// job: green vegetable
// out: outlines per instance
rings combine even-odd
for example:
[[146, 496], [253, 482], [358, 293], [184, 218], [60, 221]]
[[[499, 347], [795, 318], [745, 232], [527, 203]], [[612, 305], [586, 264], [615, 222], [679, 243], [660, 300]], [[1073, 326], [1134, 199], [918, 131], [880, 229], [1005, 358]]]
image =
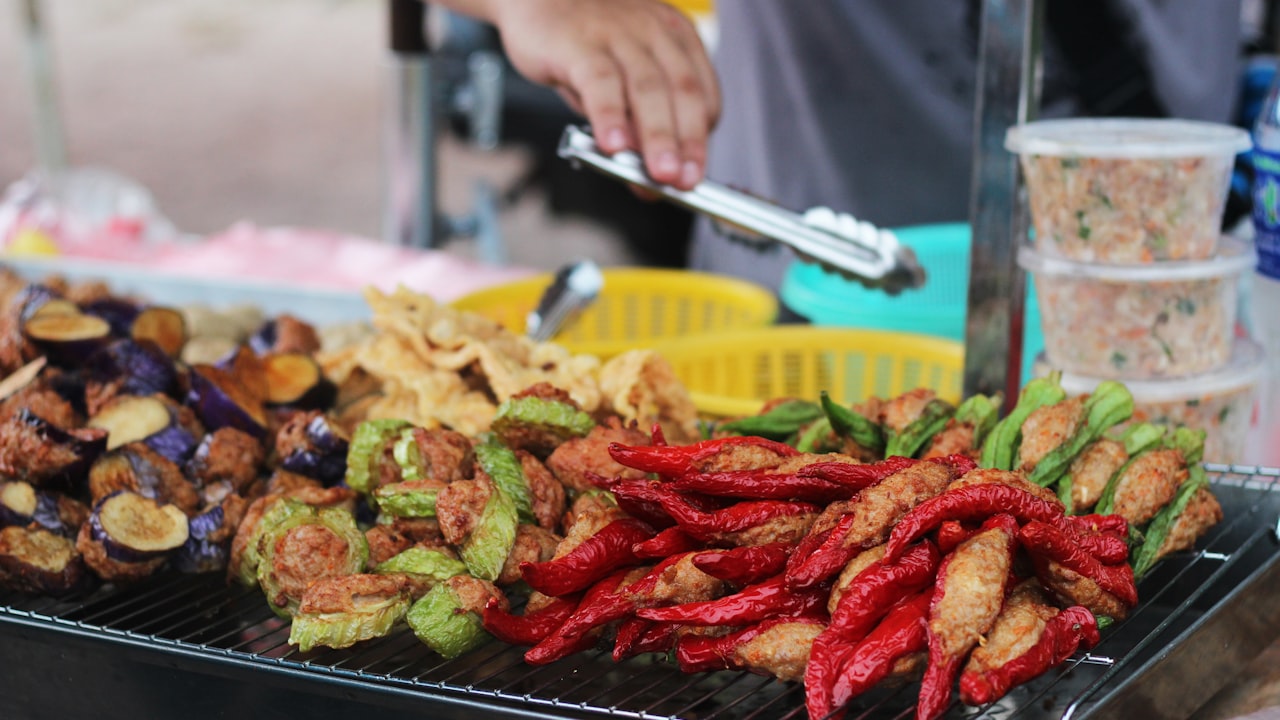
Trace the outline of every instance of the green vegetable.
[[1004, 470], [1012, 470], [1020, 438], [1022, 425], [1031, 412], [1041, 407], [1062, 401], [1066, 395], [1060, 384], [1061, 374], [1055, 371], [1042, 378], [1036, 378], [1028, 382], [1020, 392], [1018, 402], [1012, 411], [1003, 419], [996, 423], [984, 442], [979, 465], [984, 468], [992, 468]]
[[776, 440], [782, 440], [798, 432], [806, 425], [824, 416], [823, 409], [818, 403], [802, 400], [787, 400], [776, 405], [764, 413], [719, 424], [719, 431], [742, 435], [751, 435], [764, 437]]
[[519, 458], [492, 433], [485, 433], [480, 436], [480, 441], [474, 448], [478, 464], [490, 477], [498, 488], [507, 494], [514, 503], [519, 521], [533, 524], [537, 523], [532, 513], [532, 502], [530, 490]]
[[557, 400], [532, 396], [508, 398], [498, 406], [491, 424], [492, 431], [502, 436], [513, 430], [531, 429], [543, 434], [548, 434], [562, 441], [577, 437], [584, 437], [597, 425], [588, 413], [570, 404]]
[[1003, 398], [1002, 394], [998, 392], [992, 396], [977, 394], [970, 397], [962, 402], [955, 412], [955, 420], [960, 423], [966, 423], [974, 428], [974, 434], [973, 441], [974, 447], [981, 447], [984, 440], [994, 427], [998, 420]]
[[1178, 427], [1165, 435], [1163, 443], [1165, 447], [1176, 449], [1181, 453], [1188, 466], [1196, 465], [1202, 460], [1207, 433], [1204, 429], [1193, 429], [1185, 427]]
[[475, 612], [464, 610], [456, 592], [446, 584], [438, 584], [411, 606], [406, 616], [406, 621], [417, 637], [434, 651], [447, 659], [456, 657], [484, 643], [490, 638], [483, 626], [480, 616]]
[[460, 548], [460, 555], [470, 574], [477, 578], [492, 581], [498, 577], [514, 544], [518, 522], [518, 513], [513, 499], [496, 481], [476, 526]]
[[404, 429], [392, 441], [392, 452], [393, 458], [399, 468], [402, 480], [411, 481], [423, 479], [426, 475], [422, 453], [415, 437], [415, 428], [410, 427]]
[[1073, 477], [1068, 473], [1062, 476], [1058, 482], [1057, 487], [1057, 497], [1064, 506], [1065, 510], [1064, 513], [1068, 515], [1074, 514], [1073, 509]]
[[833, 429], [838, 436], [851, 439], [859, 446], [871, 452], [879, 452], [884, 448], [885, 440], [880, 425], [847, 407], [832, 400], [826, 391], [821, 391], [821, 405]]
[[295, 613], [301, 598], [290, 595], [284, 591], [274, 573], [274, 559], [277, 545], [291, 530], [304, 525], [320, 525], [344, 540], [346, 544], [347, 551], [340, 566], [325, 568], [330, 572], [329, 577], [362, 573], [366, 565], [369, 551], [366, 538], [356, 524], [354, 517], [349, 511], [336, 507], [316, 507], [307, 505], [291, 499], [282, 499], [281, 503], [300, 505], [283, 520], [265, 531], [259, 539], [259, 549], [261, 559], [257, 567], [257, 579], [267, 597], [272, 610], [282, 617], [290, 617]]
[[261, 557], [259, 547], [262, 536], [295, 515], [312, 512], [311, 507], [298, 501], [282, 499], [270, 505], [253, 528], [237, 567], [232, 569], [234, 578], [243, 585], [252, 587], [258, 584], [257, 575]]
[[918, 417], [900, 432], [889, 429], [884, 453], [886, 457], [898, 456], [913, 457], [925, 443], [945, 427], [946, 423], [954, 416], [956, 410], [951, 404], [939, 399], [934, 399], [927, 403]]
[[467, 569], [464, 563], [441, 552], [420, 546], [409, 548], [377, 565], [374, 569], [375, 574], [384, 574], [403, 573], [439, 582], [456, 575], [466, 574]]
[[1147, 526], [1143, 542], [1132, 551], [1131, 560], [1135, 578], [1141, 577], [1151, 568], [1160, 557], [1159, 552], [1178, 518], [1185, 510], [1190, 501], [1200, 489], [1208, 488], [1209, 482], [1203, 467], [1196, 463], [1188, 466], [1189, 477], [1179, 488], [1173, 500], [1158, 511]]
[[1134, 456], [1161, 443], [1167, 430], [1162, 426], [1149, 423], [1140, 423], [1127, 427], [1118, 440], [1124, 445], [1125, 453], [1130, 457]]
[[389, 597], [378, 597], [363, 593], [353, 600], [353, 611], [337, 613], [297, 613], [293, 618], [288, 642], [298, 646], [300, 651], [306, 652], [317, 646], [339, 649], [349, 647], [360, 641], [386, 636], [405, 615], [410, 606], [411, 598], [407, 592], [401, 591]]
[[436, 516], [436, 503], [439, 490], [445, 487], [444, 483], [427, 480], [414, 480], [380, 486], [373, 493], [373, 499], [380, 512], [394, 517], [419, 518]]
[[834, 433], [828, 417], [824, 415], [808, 425], [799, 435], [794, 446], [797, 450], [803, 453], [823, 452], [837, 449], [833, 447], [826, 447], [828, 437]]
[[396, 440], [401, 432], [412, 427], [407, 421], [395, 419], [381, 419], [363, 421], [356, 428], [349, 446], [345, 479], [346, 485], [355, 491], [371, 495], [376, 479], [377, 468], [387, 443]]
[[1102, 381], [1083, 403], [1084, 421], [1073, 435], [1039, 461], [1029, 474], [1030, 481], [1045, 487], [1050, 486], [1064, 474], [1072, 461], [1088, 444], [1098, 439], [1109, 428], [1130, 418], [1134, 409], [1133, 397], [1127, 387], [1115, 381]]

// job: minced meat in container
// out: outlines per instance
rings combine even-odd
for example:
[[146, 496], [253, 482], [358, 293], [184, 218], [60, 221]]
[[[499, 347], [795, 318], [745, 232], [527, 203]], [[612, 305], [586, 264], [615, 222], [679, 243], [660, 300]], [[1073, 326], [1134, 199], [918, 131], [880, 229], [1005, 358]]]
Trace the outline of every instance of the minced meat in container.
[[1207, 372], [1225, 365], [1229, 361], [1236, 318], [1238, 287], [1242, 275], [1252, 269], [1257, 259], [1252, 246], [1232, 238], [1222, 239], [1217, 257], [1206, 260], [1124, 265], [1105, 265], [1054, 258], [1026, 245], [1019, 249], [1018, 264], [1034, 276], [1046, 353], [1052, 366], [1068, 372], [1113, 379], [1144, 379], [1184, 376]]
[[1168, 119], [1096, 119], [1083, 118], [1038, 121], [1009, 128], [1004, 147], [1019, 154], [1027, 188], [1037, 250], [1047, 255], [1103, 263], [1138, 263], [1169, 260], [1207, 259], [1214, 255], [1220, 237], [1223, 212], [1235, 155], [1252, 147], [1247, 131], [1224, 124]]
[[[1179, 379], [1124, 381], [1134, 398], [1135, 410], [1130, 422], [1148, 422], [1176, 427], [1206, 430], [1205, 461], [1223, 463], [1253, 462], [1244, 456], [1246, 445], [1265, 372], [1264, 353], [1259, 344], [1244, 338], [1234, 340], [1231, 361], [1222, 368], [1206, 374]], [[1101, 378], [1064, 373], [1061, 378], [1062, 387], [1071, 395], [1089, 393], [1101, 382]], [[1033, 372], [1037, 376], [1043, 376], [1055, 369], [1043, 354], [1036, 359]]]

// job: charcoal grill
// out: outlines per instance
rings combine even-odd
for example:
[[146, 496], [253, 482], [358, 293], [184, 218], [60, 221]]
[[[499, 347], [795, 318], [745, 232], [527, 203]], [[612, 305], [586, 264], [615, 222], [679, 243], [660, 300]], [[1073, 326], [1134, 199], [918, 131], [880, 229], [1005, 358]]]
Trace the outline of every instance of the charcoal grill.
[[[218, 575], [189, 576], [166, 572], [141, 583], [60, 599], [4, 594], [0, 603], [0, 718], [104, 718], [353, 717], [352, 712], [387, 710], [435, 718], [500, 717], [523, 718], [687, 718], [699, 720], [758, 720], [805, 717], [802, 688], [743, 672], [685, 675], [660, 656], [644, 656], [614, 664], [606, 651], [584, 653], [542, 668], [523, 664], [522, 650], [494, 642], [453, 661], [441, 659], [405, 631], [349, 649], [300, 652], [287, 644], [288, 624], [272, 614], [259, 590], [227, 585]], [[951, 707], [950, 718], [1182, 718], [1204, 702], [1280, 633], [1280, 544], [1276, 537], [1280, 506], [1280, 469], [1208, 465], [1214, 489], [1227, 515], [1193, 551], [1165, 558], [1139, 585], [1142, 603], [1129, 619], [1107, 630], [1100, 645], [985, 708]], [[877, 689], [852, 707], [849, 718], [910, 717], [918, 686]]]

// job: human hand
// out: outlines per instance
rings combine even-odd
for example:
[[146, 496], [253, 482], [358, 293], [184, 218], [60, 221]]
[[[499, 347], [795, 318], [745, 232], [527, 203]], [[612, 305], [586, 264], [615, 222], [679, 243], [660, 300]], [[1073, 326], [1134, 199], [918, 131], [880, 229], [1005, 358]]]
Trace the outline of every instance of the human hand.
[[659, 0], [500, 0], [490, 5], [508, 56], [516, 68], [530, 80], [556, 88], [572, 107], [586, 116], [601, 150], [609, 154], [628, 149], [639, 151], [651, 178], [687, 190], [702, 179], [706, 163], [706, 140], [720, 113], [719, 86], [709, 58], [691, 22], [681, 12]]

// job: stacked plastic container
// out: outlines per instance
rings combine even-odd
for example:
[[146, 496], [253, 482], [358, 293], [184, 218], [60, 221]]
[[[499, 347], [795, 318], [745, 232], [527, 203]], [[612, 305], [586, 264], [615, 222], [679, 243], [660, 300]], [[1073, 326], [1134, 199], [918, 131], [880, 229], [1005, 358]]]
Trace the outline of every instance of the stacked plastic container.
[[1222, 214], [1235, 155], [1250, 148], [1249, 133], [1230, 126], [1190, 121], [1142, 119], [1070, 119], [1033, 122], [1010, 129], [1005, 146], [1020, 156], [1034, 228], [1033, 242], [1019, 249], [1018, 263], [1034, 276], [1046, 349], [1037, 371], [1061, 370], [1066, 390], [1086, 393], [1104, 378], [1125, 381], [1135, 397], [1135, 419], [1207, 430], [1206, 461], [1241, 463], [1264, 367], [1262, 348], [1237, 330], [1237, 314], [1242, 282], [1255, 266], [1252, 246], [1221, 235]]

